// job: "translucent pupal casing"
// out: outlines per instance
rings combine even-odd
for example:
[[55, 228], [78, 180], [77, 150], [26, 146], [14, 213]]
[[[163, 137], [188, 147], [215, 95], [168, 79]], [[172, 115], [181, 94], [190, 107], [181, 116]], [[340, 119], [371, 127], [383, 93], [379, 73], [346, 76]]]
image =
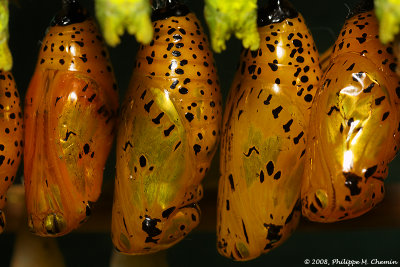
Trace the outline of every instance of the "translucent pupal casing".
[[[309, 119], [309, 112], [321, 73], [318, 61], [318, 56], [313, 39], [301, 15], [286, 1], [271, 1], [268, 8], [259, 10], [259, 32], [261, 40], [260, 49], [256, 51], [243, 50], [240, 63], [229, 94], [223, 121], [221, 143], [220, 177], [217, 210], [217, 247], [220, 254], [241, 261], [253, 259], [281, 244], [295, 229], [300, 219], [300, 190], [305, 156], [307, 127]], [[285, 12], [274, 19], [273, 14], [280, 10]]]
[[11, 72], [0, 70], [0, 233], [3, 232], [5, 225], [5, 218], [3, 210], [6, 204], [6, 192], [13, 182], [22, 157], [23, 147], [23, 119], [20, 102], [19, 94], [16, 87], [15, 81]]
[[155, 252], [170, 247], [179, 241], [199, 224], [200, 210], [197, 203], [202, 198], [202, 187], [200, 183], [208, 169], [212, 158], [216, 150], [220, 132], [221, 116], [221, 96], [212, 54], [205, 36], [198, 20], [184, 5], [170, 5], [153, 13], [155, 37], [149, 45], [140, 47], [130, 85], [122, 107], [117, 142], [117, 166], [112, 221], [112, 239], [117, 251], [128, 254], [141, 254]]
[[71, 7], [65, 15], [56, 17], [43, 40], [36, 68], [28, 89], [25, 101], [25, 135], [24, 168], [27, 212], [29, 228], [34, 233], [43, 236], [58, 236], [63, 235], [78, 227], [90, 213], [89, 203], [96, 201], [100, 195], [104, 166], [113, 141], [118, 103], [117, 88], [106, 48], [103, 43], [94, 21], [86, 16], [79, 7]]
[[384, 46], [380, 43], [378, 35], [378, 24], [374, 12], [371, 10], [356, 14], [347, 20], [335, 44], [329, 67], [324, 76], [315, 98], [311, 113], [311, 119], [306, 157], [306, 164], [302, 189], [302, 214], [312, 221], [327, 222], [333, 222], [357, 217], [368, 211], [381, 201], [384, 195], [384, 181], [388, 172], [388, 163], [394, 158], [399, 146], [399, 112], [400, 82], [395, 72], [396, 62], [391, 46]]

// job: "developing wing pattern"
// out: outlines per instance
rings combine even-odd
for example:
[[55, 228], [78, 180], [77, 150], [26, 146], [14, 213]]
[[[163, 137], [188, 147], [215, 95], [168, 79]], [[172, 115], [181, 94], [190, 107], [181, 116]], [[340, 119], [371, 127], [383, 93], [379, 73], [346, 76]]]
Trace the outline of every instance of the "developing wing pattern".
[[384, 181], [388, 172], [388, 163], [394, 158], [399, 146], [399, 111], [400, 83], [395, 71], [396, 63], [391, 46], [384, 46], [380, 43], [378, 33], [378, 23], [371, 5], [362, 6], [347, 20], [336, 41], [330, 63], [315, 99], [311, 114], [311, 120], [302, 193], [302, 212], [308, 219], [321, 222], [333, 222], [352, 218], [362, 215], [381, 201], [384, 195]]
[[100, 193], [104, 166], [112, 144], [118, 104], [117, 88], [109, 61], [107, 52], [93, 20], [87, 17], [86, 13], [73, 1], [65, 6], [62, 12], [55, 17], [42, 43], [36, 68], [28, 89], [25, 101], [25, 115], [26, 129], [25, 134], [24, 167], [27, 211], [30, 231], [42, 236], [58, 236], [63, 235], [78, 227], [90, 214], [90, 202], [96, 201]]
[[170, 3], [164, 8], [156, 10], [153, 14], [154, 38], [149, 45], [141, 47], [138, 53], [132, 78], [122, 109], [122, 115], [117, 140], [117, 168], [112, 221], [112, 237], [114, 245], [120, 252], [128, 254], [140, 254], [149, 253], [168, 248], [179, 241], [199, 224], [200, 210], [197, 203], [203, 196], [201, 181], [208, 169], [216, 149], [220, 133], [221, 113], [221, 96], [212, 54], [205, 36], [197, 18], [185, 6], [178, 3]]
[[261, 40], [260, 49], [253, 51], [246, 50], [242, 52], [240, 63], [229, 95], [223, 122], [220, 169], [222, 174], [219, 183], [217, 222], [217, 245], [219, 253], [235, 260], [249, 260], [255, 258], [277, 246], [287, 239], [297, 226], [300, 216], [300, 195], [301, 181], [304, 165], [309, 112], [321, 73], [318, 61], [318, 55], [311, 35], [304, 22], [303, 18], [291, 5], [288, 1], [270, 1], [269, 6], [259, 11], [258, 21]]

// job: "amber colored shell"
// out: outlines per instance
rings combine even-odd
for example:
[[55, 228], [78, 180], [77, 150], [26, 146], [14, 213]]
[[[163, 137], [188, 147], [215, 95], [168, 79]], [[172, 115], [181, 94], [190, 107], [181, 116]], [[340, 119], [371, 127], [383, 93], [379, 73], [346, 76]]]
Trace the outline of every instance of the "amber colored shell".
[[117, 169], [112, 219], [112, 238], [117, 251], [128, 254], [140, 254], [153, 252], [168, 248], [179, 241], [199, 224], [200, 210], [197, 203], [202, 198], [202, 187], [200, 183], [208, 169], [212, 158], [216, 150], [220, 132], [221, 114], [221, 96], [212, 54], [209, 48], [208, 42], [194, 14], [190, 13], [183, 16], [174, 16], [154, 22], [155, 37], [149, 45], [140, 47], [128, 92], [123, 105], [117, 140]]
[[26, 124], [25, 137], [24, 164], [26, 199], [29, 227], [34, 233], [44, 236], [57, 236], [65, 234], [78, 227], [90, 213], [89, 203], [97, 200], [100, 193], [104, 166], [113, 141], [113, 135], [118, 105], [117, 89], [106, 49], [93, 20], [88, 19], [80, 23], [75, 23], [64, 26], [53, 26], [49, 28], [41, 46], [38, 62], [25, 99], [25, 120]]
[[381, 201], [384, 195], [384, 181], [388, 172], [388, 163], [394, 158], [399, 146], [399, 111], [400, 83], [395, 73], [396, 63], [391, 46], [384, 46], [379, 42], [378, 33], [378, 23], [373, 11], [355, 15], [347, 20], [335, 44], [329, 68], [325, 74], [319, 90], [314, 101], [312, 109], [308, 148], [306, 154], [306, 164], [302, 189], [302, 212], [310, 220], [322, 222], [333, 222], [353, 218], [361, 215], [368, 211]]
[[302, 17], [299, 13], [295, 18], [287, 18], [281, 22], [270, 24], [259, 28], [261, 40], [260, 49], [252, 52], [246, 49], [242, 53], [240, 63], [229, 96], [224, 116], [221, 143], [221, 158], [220, 162], [221, 176], [219, 183], [217, 222], [217, 245], [219, 253], [235, 260], [247, 260], [255, 258], [277, 246], [287, 239], [297, 226], [300, 216], [300, 186], [303, 170], [309, 112], [321, 73], [318, 61], [318, 55], [312, 37], [305, 24]]
[[23, 122], [19, 95], [15, 83], [12, 73], [7, 71], [0, 71], [0, 233], [3, 232], [5, 225], [5, 218], [3, 210], [6, 204], [6, 192], [13, 182], [22, 157], [23, 147]]

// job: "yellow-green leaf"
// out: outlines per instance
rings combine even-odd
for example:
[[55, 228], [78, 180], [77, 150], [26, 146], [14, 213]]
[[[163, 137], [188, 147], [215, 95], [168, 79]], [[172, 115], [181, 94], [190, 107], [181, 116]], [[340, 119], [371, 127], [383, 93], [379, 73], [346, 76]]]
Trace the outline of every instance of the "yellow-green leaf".
[[385, 44], [394, 40], [395, 35], [399, 33], [400, 27], [400, 0], [374, 0], [375, 7], [375, 11], [378, 19], [380, 23], [379, 28], [379, 34], [381, 42]]
[[3, 70], [7, 71], [11, 70], [12, 66], [12, 56], [8, 46], [8, 40], [9, 36], [8, 27], [9, 15], [8, 4], [8, 0], [0, 0], [0, 69]]
[[104, 38], [108, 45], [115, 46], [120, 43], [120, 37], [126, 29], [128, 33], [136, 36], [137, 41], [143, 44], [148, 44], [152, 40], [153, 34], [153, 30], [151, 20], [151, 6], [149, 0], [96, 0], [95, 5], [97, 19], [103, 32]]
[[226, 49], [226, 45], [225, 43], [230, 37], [233, 32], [238, 39], [242, 39], [243, 46], [252, 50], [258, 49], [259, 45], [259, 34], [257, 28], [257, 0], [205, 0], [205, 5], [204, 12], [205, 18], [210, 30], [212, 47], [215, 52], [220, 52]]

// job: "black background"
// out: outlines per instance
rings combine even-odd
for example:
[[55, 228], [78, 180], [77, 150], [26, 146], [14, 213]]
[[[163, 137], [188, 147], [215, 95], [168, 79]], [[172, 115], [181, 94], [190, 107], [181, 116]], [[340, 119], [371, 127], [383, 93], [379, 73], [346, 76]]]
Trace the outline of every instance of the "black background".
[[[203, 232], [196, 230], [185, 239], [167, 252], [167, 256], [170, 266], [230, 266], [236, 265], [259, 266], [302, 266], [305, 258], [345, 258], [349, 259], [376, 258], [383, 260], [395, 259], [400, 260], [399, 242], [400, 238], [400, 229], [383, 229], [379, 227], [372, 229], [368, 229], [345, 231], [298, 231], [283, 245], [267, 254], [247, 263], [235, 263], [218, 255], [215, 245], [215, 232]], [[35, 67], [41, 40], [52, 17], [59, 10], [61, 1], [47, 0], [18, 0], [10, 4], [10, 40], [9, 44], [14, 60], [13, 71], [20, 93], [24, 96]], [[313, 35], [319, 51], [322, 52], [334, 42], [339, 31], [350, 8], [356, 4], [357, 0], [323, 0], [319, 1], [303, 0], [292, 0], [293, 4], [303, 15]], [[112, 249], [110, 233], [91, 233], [86, 234], [74, 232], [64, 237], [58, 238], [58, 242], [65, 259], [67, 266], [108, 266]], [[109, 48], [110, 54], [118, 84], [121, 102], [124, 96], [132, 71], [138, 45], [133, 36], [124, 35], [120, 44], [115, 48]], [[227, 44], [227, 50], [215, 56], [223, 94], [225, 100], [236, 68], [241, 47], [241, 43], [233, 37]], [[8, 266], [11, 257], [15, 239], [15, 233], [6, 232], [0, 236], [0, 266]], [[115, 151], [112, 151], [105, 169], [103, 191], [112, 191], [115, 168]], [[204, 181], [207, 196], [207, 188], [215, 188], [219, 177], [218, 164], [218, 157], [215, 157], [210, 171]], [[186, 4], [196, 13], [203, 23], [204, 30], [208, 32], [203, 15], [203, 8], [204, 2], [200, 0], [185, 0]], [[387, 183], [400, 182], [400, 163], [397, 157], [391, 164]], [[94, 15], [93, 1], [87, 0], [81, 3]], [[203, 216], [207, 216], [207, 210], [203, 210]], [[22, 177], [22, 165], [19, 172]]]

